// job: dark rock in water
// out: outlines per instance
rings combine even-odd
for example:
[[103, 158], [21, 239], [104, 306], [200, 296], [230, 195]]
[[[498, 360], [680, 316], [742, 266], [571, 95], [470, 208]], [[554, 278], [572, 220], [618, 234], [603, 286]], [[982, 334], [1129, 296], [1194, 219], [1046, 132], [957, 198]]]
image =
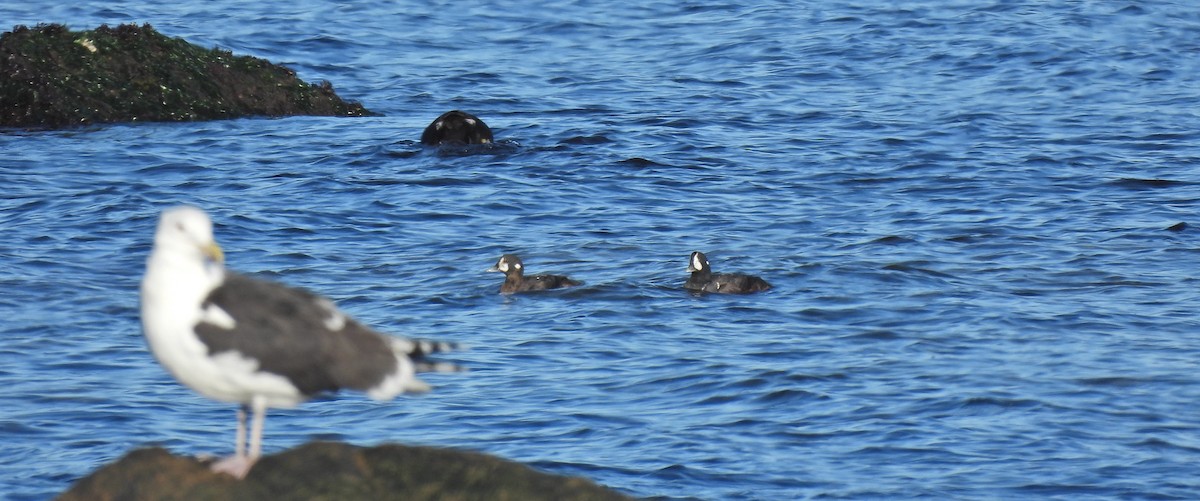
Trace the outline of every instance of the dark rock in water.
[[81, 479], [60, 497], [60, 501], [89, 501], [139, 499], [222, 500], [306, 499], [371, 500], [509, 499], [514, 500], [626, 500], [630, 498], [581, 478], [565, 477], [538, 472], [521, 464], [478, 453], [423, 447], [388, 445], [366, 448], [339, 443], [315, 442], [260, 459], [244, 480], [211, 471], [208, 465], [194, 458], [175, 456], [160, 448], [139, 449]]
[[484, 122], [474, 115], [457, 110], [453, 110], [443, 114], [433, 121], [423, 132], [421, 139], [421, 143], [432, 146], [447, 144], [452, 145], [485, 144], [494, 142], [491, 130]]
[[123, 25], [112, 28], [105, 25], [91, 31], [71, 31], [63, 25], [53, 24], [33, 27], [18, 26], [0, 36], [0, 127], [56, 128], [95, 123], [139, 121], [190, 121], [256, 116], [320, 115], [325, 116], [366, 116], [375, 115], [357, 103], [342, 101], [328, 82], [313, 85], [299, 80], [293, 71], [259, 58], [240, 56], [218, 49], [205, 49], [178, 38], [168, 38], [149, 26]]

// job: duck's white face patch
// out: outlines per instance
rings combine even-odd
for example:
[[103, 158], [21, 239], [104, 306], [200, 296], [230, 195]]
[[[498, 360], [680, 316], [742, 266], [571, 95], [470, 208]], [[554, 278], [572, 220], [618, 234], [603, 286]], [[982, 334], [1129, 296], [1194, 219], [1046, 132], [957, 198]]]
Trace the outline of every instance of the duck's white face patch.
[[692, 268], [698, 271], [704, 268], [705, 263], [701, 258], [699, 254], [694, 254], [692, 258]]
[[507, 272], [509, 269], [509, 265], [507, 261], [506, 260], [502, 260], [497, 263], [497, 269], [498, 269], [503, 272]]
[[465, 123], [472, 126], [476, 125], [477, 121], [473, 119], [467, 118], [469, 119], [465, 119]]
[[523, 265], [519, 263], [515, 263], [513, 266], [513, 268], [518, 270], [522, 269]]

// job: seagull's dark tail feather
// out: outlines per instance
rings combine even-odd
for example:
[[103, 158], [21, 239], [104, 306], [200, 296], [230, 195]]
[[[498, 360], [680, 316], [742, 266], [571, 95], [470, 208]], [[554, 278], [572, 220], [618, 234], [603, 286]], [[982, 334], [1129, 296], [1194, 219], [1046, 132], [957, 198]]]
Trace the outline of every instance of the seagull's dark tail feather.
[[455, 343], [421, 339], [394, 338], [393, 349], [398, 353], [408, 356], [413, 362], [416, 372], [466, 372], [466, 368], [454, 363], [428, 359], [429, 355], [465, 349], [463, 345]]

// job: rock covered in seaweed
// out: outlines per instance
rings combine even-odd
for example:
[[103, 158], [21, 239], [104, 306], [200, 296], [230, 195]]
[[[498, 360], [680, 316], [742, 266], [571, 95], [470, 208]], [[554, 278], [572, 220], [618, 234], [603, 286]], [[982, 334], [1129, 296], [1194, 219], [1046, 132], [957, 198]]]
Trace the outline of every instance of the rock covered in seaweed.
[[557, 476], [536, 471], [521, 464], [478, 453], [427, 447], [388, 445], [365, 448], [340, 443], [314, 442], [281, 453], [263, 457], [242, 481], [213, 471], [199, 460], [173, 455], [161, 448], [137, 449], [79, 481], [60, 497], [58, 501], [138, 499], [221, 500], [294, 499], [384, 500], [439, 500], [443, 499], [482, 500], [626, 500], [630, 498], [581, 478]]
[[85, 124], [137, 121], [185, 121], [223, 119], [250, 116], [320, 115], [325, 116], [366, 116], [375, 115], [358, 103], [344, 101], [336, 95], [328, 81], [313, 85], [299, 80], [293, 71], [259, 58], [236, 55], [221, 49], [205, 49], [178, 38], [168, 38], [147, 25], [102, 26], [94, 30], [72, 31], [63, 25], [52, 24], [33, 27], [19, 26], [0, 35], [0, 127], [66, 127]]

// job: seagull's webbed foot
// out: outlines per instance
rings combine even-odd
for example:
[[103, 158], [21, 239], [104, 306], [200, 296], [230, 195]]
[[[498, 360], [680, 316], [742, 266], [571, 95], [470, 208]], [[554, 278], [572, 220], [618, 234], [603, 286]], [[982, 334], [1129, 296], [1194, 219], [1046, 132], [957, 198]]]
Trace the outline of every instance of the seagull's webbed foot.
[[245, 477], [255, 463], [257, 458], [251, 458], [245, 455], [235, 455], [219, 460], [211, 465], [211, 469], [215, 472], [228, 474], [240, 479]]

